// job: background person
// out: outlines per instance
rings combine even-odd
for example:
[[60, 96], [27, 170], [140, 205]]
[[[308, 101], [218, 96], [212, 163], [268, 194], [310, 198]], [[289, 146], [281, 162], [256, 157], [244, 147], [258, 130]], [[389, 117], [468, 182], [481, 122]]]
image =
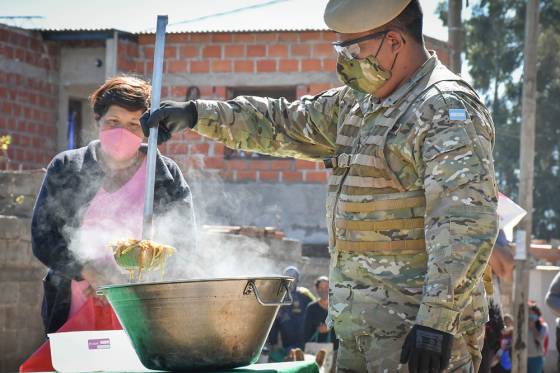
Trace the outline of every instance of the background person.
[[[292, 349], [298, 348], [303, 350], [305, 342], [303, 332], [305, 308], [316, 299], [307, 288], [299, 286], [300, 273], [296, 266], [289, 266], [283, 270], [283, 275], [291, 277], [295, 279], [291, 286], [291, 293], [293, 300], [292, 305], [284, 306], [281, 307], [274, 322], [268, 338], [268, 342], [272, 347], [270, 356], [272, 361], [283, 361], [288, 352]], [[279, 336], [281, 340], [281, 348], [273, 348], [279, 344]]]
[[[111, 251], [107, 245], [113, 240], [133, 238], [140, 239], [142, 234], [145, 180], [146, 176], [146, 147], [142, 146], [143, 134], [138, 118], [149, 108], [151, 87], [147, 82], [131, 77], [122, 76], [108, 80], [91, 95], [91, 102], [99, 128], [99, 139], [82, 148], [65, 151], [55, 156], [49, 165], [34, 207], [31, 230], [33, 254], [50, 269], [44, 281], [44, 293], [42, 315], [46, 333], [55, 332], [86, 303], [89, 297], [96, 297], [95, 289], [102, 285], [128, 282], [128, 274], [122, 272], [115, 262]], [[163, 243], [175, 246], [179, 250], [188, 250], [195, 241], [193, 212], [190, 189], [174, 161], [157, 153], [154, 208], [156, 240], [161, 236]], [[175, 236], [165, 223], [168, 218], [180, 223], [180, 229]], [[97, 299], [103, 305], [102, 297]]]
[[504, 328], [502, 332], [502, 337], [500, 343], [500, 347], [495, 356], [495, 359], [491, 371], [493, 373], [504, 373], [511, 372], [512, 368], [512, 350], [513, 328], [513, 317], [509, 314], [505, 314], [503, 317], [504, 324]]
[[315, 288], [318, 295], [319, 299], [309, 304], [306, 309], [304, 319], [304, 334], [305, 342], [313, 342], [326, 343], [328, 342], [335, 343], [336, 337], [333, 329], [329, 328], [326, 323], [326, 319], [328, 314], [329, 298], [329, 281], [327, 276], [320, 276], [315, 282]]
[[560, 317], [560, 272], [558, 272], [552, 281], [549, 287], [545, 300], [547, 305], [553, 312], [557, 317]]
[[492, 297], [497, 304], [501, 306], [501, 293], [500, 282], [506, 280], [511, 280], [515, 263], [510, 244], [505, 235], [504, 231], [500, 229], [489, 260], [489, 265], [492, 272]]
[[500, 348], [504, 330], [504, 324], [501, 313], [500, 307], [491, 299], [489, 299], [489, 320], [485, 326], [485, 330], [484, 345], [482, 351], [482, 360], [479, 368], [478, 373], [490, 373], [492, 365], [496, 363], [496, 355], [499, 351]]
[[510, 249], [510, 245], [505, 235], [504, 231], [500, 229], [489, 260], [489, 264], [484, 275], [484, 282], [488, 300], [489, 320], [485, 325], [484, 343], [482, 351], [482, 359], [479, 373], [490, 372], [492, 364], [495, 360], [495, 354], [499, 351], [504, 327], [504, 323], [501, 314], [501, 289], [500, 284], [502, 280], [511, 280], [514, 264], [514, 259]]
[[556, 320], [556, 342], [555, 340], [557, 350], [559, 353], [557, 364], [557, 368], [560, 373], [560, 272], [555, 276], [550, 285], [545, 299], [547, 305], [557, 317]]
[[544, 357], [547, 351], [548, 326], [542, 316], [542, 312], [535, 302], [531, 301], [529, 303], [528, 327], [529, 329], [527, 347], [528, 364], [527, 367], [528, 372], [535, 373], [539, 373], [543, 372], [544, 364]]

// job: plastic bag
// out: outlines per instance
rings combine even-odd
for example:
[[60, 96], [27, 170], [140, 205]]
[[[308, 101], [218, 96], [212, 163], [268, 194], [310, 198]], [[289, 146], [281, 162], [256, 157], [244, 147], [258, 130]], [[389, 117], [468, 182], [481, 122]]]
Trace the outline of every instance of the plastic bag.
[[[71, 317], [57, 332], [83, 331], [100, 330], [120, 330], [123, 329], [110, 305], [106, 304], [102, 304], [94, 297], [89, 297], [87, 301], [78, 312]], [[19, 372], [50, 372], [54, 371], [52, 364], [50, 346], [48, 339], [23, 363], [20, 366]]]

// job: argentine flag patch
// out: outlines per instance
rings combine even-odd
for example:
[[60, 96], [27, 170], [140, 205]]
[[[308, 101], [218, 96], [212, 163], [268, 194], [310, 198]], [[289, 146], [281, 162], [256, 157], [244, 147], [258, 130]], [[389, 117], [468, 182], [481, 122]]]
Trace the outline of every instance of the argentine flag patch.
[[454, 121], [462, 121], [466, 120], [466, 113], [465, 109], [449, 109], [449, 113], [448, 111], [449, 116], [449, 120]]

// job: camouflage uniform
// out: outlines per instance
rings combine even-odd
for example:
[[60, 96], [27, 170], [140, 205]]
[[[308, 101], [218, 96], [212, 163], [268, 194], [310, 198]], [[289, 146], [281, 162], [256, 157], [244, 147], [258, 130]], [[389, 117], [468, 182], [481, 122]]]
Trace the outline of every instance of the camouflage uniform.
[[195, 131], [231, 147], [279, 156], [325, 161], [333, 167], [327, 200], [327, 220], [331, 258], [330, 280], [331, 288], [329, 316], [340, 339], [338, 371], [381, 372], [408, 371], [397, 363], [404, 339], [413, 324], [419, 324], [455, 335], [450, 371], [469, 372], [476, 368], [480, 355], [484, 324], [488, 318], [482, 277], [497, 233], [496, 190], [492, 154], [494, 130], [490, 116], [474, 91], [459, 77], [450, 72], [433, 56], [390, 96], [381, 101], [347, 87], [337, 88], [293, 102], [280, 99], [241, 97], [225, 102], [197, 100], [198, 120]]

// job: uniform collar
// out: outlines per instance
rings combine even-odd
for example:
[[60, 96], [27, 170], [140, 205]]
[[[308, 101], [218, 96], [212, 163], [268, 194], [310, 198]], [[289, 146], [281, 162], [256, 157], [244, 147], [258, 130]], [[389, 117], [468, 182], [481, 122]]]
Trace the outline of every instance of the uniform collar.
[[387, 108], [392, 106], [400, 100], [404, 96], [424, 77], [435, 69], [439, 62], [435, 52], [433, 51], [429, 51], [430, 57], [412, 76], [407, 79], [389, 96], [383, 99], [377, 99], [371, 95], [367, 95], [367, 99], [361, 100], [362, 110], [372, 111], [374, 112], [381, 108]]

